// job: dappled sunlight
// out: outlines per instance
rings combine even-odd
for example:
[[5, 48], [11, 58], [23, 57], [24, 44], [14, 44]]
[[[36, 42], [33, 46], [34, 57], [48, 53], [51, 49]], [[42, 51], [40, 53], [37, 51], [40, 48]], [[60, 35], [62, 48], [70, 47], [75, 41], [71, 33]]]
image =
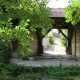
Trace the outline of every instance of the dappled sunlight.
[[44, 51], [44, 53], [54, 55], [66, 55], [66, 52], [64, 53], [51, 51]]

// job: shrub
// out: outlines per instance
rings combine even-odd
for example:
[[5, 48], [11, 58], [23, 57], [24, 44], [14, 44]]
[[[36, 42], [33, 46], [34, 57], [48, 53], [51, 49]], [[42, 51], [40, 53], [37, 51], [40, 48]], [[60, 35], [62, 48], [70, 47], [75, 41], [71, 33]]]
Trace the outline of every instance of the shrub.
[[0, 62], [5, 63], [5, 64], [9, 63], [10, 50], [10, 48], [7, 42], [6, 42], [1, 39], [0, 40]]
[[52, 33], [48, 33], [47, 37], [49, 38], [49, 43], [50, 45], [54, 44], [54, 38]]

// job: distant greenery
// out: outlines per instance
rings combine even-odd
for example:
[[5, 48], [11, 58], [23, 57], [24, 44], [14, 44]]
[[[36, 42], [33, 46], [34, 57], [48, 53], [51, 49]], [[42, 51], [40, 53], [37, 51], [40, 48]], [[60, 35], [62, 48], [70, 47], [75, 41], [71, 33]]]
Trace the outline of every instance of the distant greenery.
[[47, 36], [49, 39], [49, 45], [53, 45], [54, 43], [54, 37], [52, 33], [51, 32], [47, 34]]
[[[66, 46], [67, 45], [67, 41], [65, 37], [61, 34], [60, 35], [60, 42], [62, 46]], [[68, 30], [67, 29], [63, 29], [62, 31], [67, 37], [68, 33]]]

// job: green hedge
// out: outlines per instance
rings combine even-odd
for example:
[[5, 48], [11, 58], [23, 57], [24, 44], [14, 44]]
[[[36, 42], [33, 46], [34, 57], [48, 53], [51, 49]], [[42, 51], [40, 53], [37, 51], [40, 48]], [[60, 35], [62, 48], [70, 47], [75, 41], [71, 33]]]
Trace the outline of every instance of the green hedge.
[[48, 77], [46, 76], [51, 77], [66, 77], [75, 76], [79, 76], [80, 74], [80, 66], [73, 66], [61, 68], [62, 67], [55, 67], [51, 66], [47, 67], [43, 66], [44, 67], [30, 67], [20, 66], [15, 64], [11, 64], [7, 65], [0, 63], [0, 75], [5, 75], [18, 76], [24, 74], [22, 75], [27, 74], [29, 74], [25, 76], [28, 77], [35, 77], [36, 74], [38, 77], [43, 76]]

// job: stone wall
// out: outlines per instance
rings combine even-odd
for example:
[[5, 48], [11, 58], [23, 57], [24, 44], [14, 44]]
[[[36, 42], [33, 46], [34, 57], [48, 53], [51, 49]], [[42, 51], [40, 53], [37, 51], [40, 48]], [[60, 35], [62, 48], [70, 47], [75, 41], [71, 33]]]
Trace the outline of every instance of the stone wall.
[[35, 37], [34, 38], [34, 39], [30, 41], [30, 46], [28, 47], [32, 50], [31, 51], [30, 53], [35, 54], [37, 54], [38, 44], [38, 40], [36, 32], [31, 32], [31, 36]]
[[49, 45], [49, 39], [50, 38], [44, 37], [42, 41], [43, 49], [45, 51]]
[[80, 31], [78, 30], [76, 30], [76, 56], [79, 57], [80, 57]]
[[71, 47], [72, 55], [75, 55], [75, 44], [76, 46], [75, 41], [75, 30], [74, 30], [71, 43]]
[[72, 40], [71, 46], [72, 50], [72, 55], [74, 55], [78, 57], [80, 57], [80, 31], [76, 29], [75, 31], [74, 29]]

